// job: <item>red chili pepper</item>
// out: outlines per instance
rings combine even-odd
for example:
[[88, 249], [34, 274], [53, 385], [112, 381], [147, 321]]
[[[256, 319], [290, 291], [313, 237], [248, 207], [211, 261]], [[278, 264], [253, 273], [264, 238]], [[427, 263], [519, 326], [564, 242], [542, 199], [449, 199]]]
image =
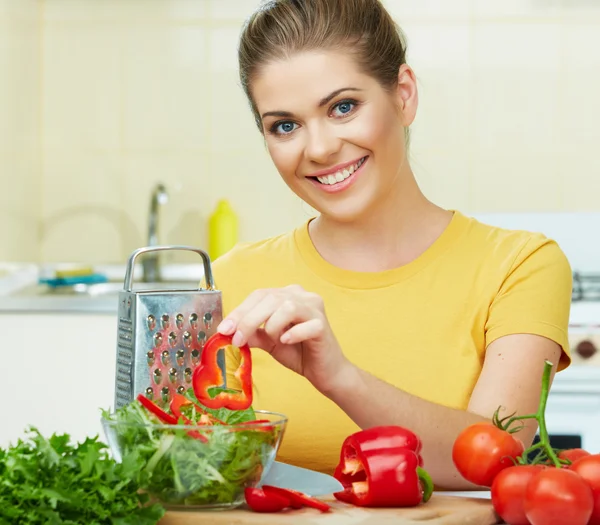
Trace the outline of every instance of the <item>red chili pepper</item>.
[[367, 429], [351, 435], [343, 442], [339, 463], [333, 476], [344, 485], [344, 491], [333, 494], [338, 500], [359, 506], [372, 507], [410, 507], [428, 501], [433, 491], [433, 483], [426, 471], [421, 467], [422, 461], [418, 453], [422, 447], [420, 441], [414, 433], [401, 427], [386, 426]]
[[267, 485], [263, 485], [262, 488], [265, 493], [268, 494], [278, 495], [287, 498], [290, 502], [288, 506], [297, 509], [301, 508], [304, 506], [314, 508], [323, 512], [329, 511], [331, 507], [326, 503], [301, 492], [289, 489]]
[[246, 344], [240, 347], [241, 363], [235, 374], [236, 378], [241, 382], [242, 392], [221, 392], [212, 399], [207, 392], [211, 388], [221, 386], [224, 381], [222, 372], [217, 363], [217, 353], [221, 347], [232, 345], [232, 336], [216, 333], [206, 341], [202, 351], [200, 363], [194, 371], [192, 381], [193, 390], [199, 402], [205, 406], [212, 409], [227, 408], [231, 410], [243, 410], [249, 408], [252, 403], [252, 384], [251, 379], [252, 367], [250, 347]]
[[278, 512], [291, 505], [289, 499], [277, 494], [271, 493], [267, 493], [261, 489], [248, 487], [245, 490], [245, 496], [246, 502], [251, 509], [256, 512]]
[[149, 411], [160, 419], [163, 423], [171, 425], [177, 425], [177, 418], [174, 416], [164, 411], [158, 406], [153, 402], [147, 398], [142, 394], [137, 395], [137, 400]]

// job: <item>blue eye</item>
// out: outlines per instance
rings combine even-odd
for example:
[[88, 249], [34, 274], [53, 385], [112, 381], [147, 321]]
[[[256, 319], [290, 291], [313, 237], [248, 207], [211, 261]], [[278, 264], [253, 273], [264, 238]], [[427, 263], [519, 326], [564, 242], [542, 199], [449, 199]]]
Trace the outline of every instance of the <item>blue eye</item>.
[[340, 102], [334, 106], [334, 112], [338, 110], [338, 116], [344, 116], [350, 113], [354, 108], [356, 104], [354, 102], [350, 101], [342, 101]]
[[294, 131], [296, 124], [292, 122], [287, 121], [277, 123], [273, 126], [272, 131], [276, 134], [281, 135], [285, 135], [290, 133]]

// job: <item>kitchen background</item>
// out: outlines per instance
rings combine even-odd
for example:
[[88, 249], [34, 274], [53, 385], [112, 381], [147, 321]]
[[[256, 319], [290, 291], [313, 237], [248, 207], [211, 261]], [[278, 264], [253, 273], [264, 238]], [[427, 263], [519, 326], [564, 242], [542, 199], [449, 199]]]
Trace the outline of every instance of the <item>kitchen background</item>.
[[[237, 80], [236, 43], [242, 21], [259, 2], [249, 0], [0, 0], [0, 171], [2, 179], [0, 260], [52, 262], [123, 262], [132, 250], [145, 244], [150, 193], [155, 183], [164, 182], [170, 197], [160, 217], [161, 242], [206, 245], [206, 220], [220, 198], [227, 198], [240, 218], [239, 240], [252, 240], [286, 231], [307, 218], [311, 211], [286, 188], [271, 164]], [[600, 142], [600, 1], [592, 0], [386, 0], [386, 4], [407, 35], [409, 60], [420, 80], [420, 108], [413, 128], [412, 163], [421, 185], [434, 202], [469, 213], [499, 211], [578, 211], [600, 209], [600, 161], [596, 151]]]
[[[239, 241], [255, 240], [289, 230], [308, 218], [313, 210], [301, 203], [280, 179], [272, 165], [238, 83], [236, 49], [240, 26], [259, 0], [0, 0], [0, 333], [9, 335], [1, 347], [4, 392], [18, 392], [19, 402], [4, 407], [0, 446], [21, 436], [26, 425], [35, 424], [44, 432], [67, 432], [77, 438], [101, 431], [98, 410], [112, 405], [114, 391], [117, 306], [126, 259], [133, 250], [147, 244], [151, 193], [158, 182], [165, 184], [169, 199], [159, 209], [158, 243], [208, 246], [207, 221], [220, 199], [228, 199], [239, 219]], [[600, 165], [600, 0], [388, 0], [384, 1], [407, 35], [409, 61], [419, 78], [420, 106], [412, 132], [411, 163], [426, 194], [437, 203], [505, 226], [539, 230], [558, 240], [570, 259], [577, 278], [569, 330], [575, 364], [555, 378], [548, 408], [548, 423], [560, 446], [583, 446], [600, 453]], [[37, 285], [38, 278], [59, 263], [83, 263], [110, 277], [111, 282], [65, 292]], [[198, 269], [184, 256], [172, 254], [164, 260], [163, 277], [198, 284]], [[70, 410], [58, 410], [68, 398]]]

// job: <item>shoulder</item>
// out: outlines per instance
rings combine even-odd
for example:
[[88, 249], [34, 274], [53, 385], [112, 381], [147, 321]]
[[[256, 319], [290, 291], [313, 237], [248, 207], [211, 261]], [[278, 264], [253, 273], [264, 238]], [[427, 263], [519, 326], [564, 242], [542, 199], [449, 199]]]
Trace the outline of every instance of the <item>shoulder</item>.
[[546, 273], [560, 276], [570, 281], [572, 274], [570, 264], [566, 255], [556, 241], [539, 232], [515, 229], [508, 229], [488, 224], [471, 217], [465, 217], [469, 223], [467, 234], [464, 238], [471, 251], [474, 250], [478, 252], [487, 264], [508, 274], [517, 271], [535, 272], [539, 270], [546, 270]]

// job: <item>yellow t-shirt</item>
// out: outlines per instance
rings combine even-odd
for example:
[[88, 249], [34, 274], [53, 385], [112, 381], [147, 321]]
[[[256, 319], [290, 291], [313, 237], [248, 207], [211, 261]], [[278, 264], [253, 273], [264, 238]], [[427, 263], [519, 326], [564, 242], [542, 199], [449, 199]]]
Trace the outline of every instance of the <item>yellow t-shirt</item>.
[[[486, 347], [497, 338], [514, 333], [533, 333], [552, 339], [564, 348], [558, 369], [564, 369], [570, 362], [567, 333], [571, 297], [572, 275], [569, 263], [557, 244], [540, 234], [505, 230], [484, 224], [455, 211], [452, 220], [440, 237], [417, 259], [399, 268], [371, 273], [342, 270], [326, 262], [316, 250], [308, 234], [308, 222], [292, 232], [259, 242], [239, 245], [213, 264], [216, 287], [222, 290], [224, 315], [240, 303], [255, 289], [297, 284], [322, 296], [330, 324], [346, 356], [359, 367], [409, 393], [448, 407], [465, 409], [482, 368]], [[282, 461], [330, 473], [337, 463], [342, 439], [359, 428], [339, 407], [318, 392], [307, 380], [282, 366], [263, 350], [252, 349], [255, 390], [253, 407], [283, 413], [290, 418], [279, 456]], [[228, 386], [235, 386], [232, 373], [237, 367], [237, 353], [227, 352]]]

